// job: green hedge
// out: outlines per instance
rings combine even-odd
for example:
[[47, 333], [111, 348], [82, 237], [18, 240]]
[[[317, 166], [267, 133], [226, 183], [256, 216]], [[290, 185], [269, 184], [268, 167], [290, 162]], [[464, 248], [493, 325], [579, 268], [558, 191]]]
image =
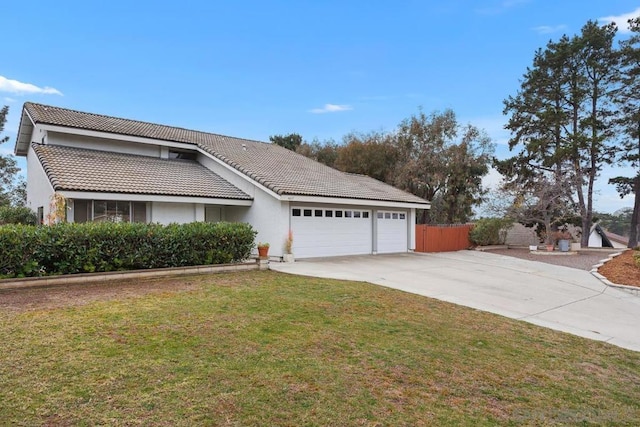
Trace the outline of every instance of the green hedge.
[[37, 225], [37, 215], [32, 211], [28, 208], [23, 206], [2, 206], [0, 209], [0, 225], [9, 224], [14, 224]]
[[186, 224], [172, 224], [165, 226], [157, 224], [102, 223], [62, 224], [47, 226], [4, 225], [0, 227], [0, 277], [18, 277], [141, 269], [229, 263], [247, 259], [254, 245], [255, 232], [250, 225], [242, 223], [211, 223], [197, 222]]
[[473, 244], [482, 246], [491, 245], [501, 245], [505, 243], [507, 232], [513, 225], [513, 221], [506, 218], [482, 218], [474, 223], [474, 226], [469, 235], [469, 239]]

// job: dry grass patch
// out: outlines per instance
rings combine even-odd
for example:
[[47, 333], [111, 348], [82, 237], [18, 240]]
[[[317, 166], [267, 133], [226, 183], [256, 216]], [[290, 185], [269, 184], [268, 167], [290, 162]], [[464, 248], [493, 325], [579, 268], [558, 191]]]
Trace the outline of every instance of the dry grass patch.
[[14, 425], [227, 425], [231, 426], [264, 425], [510, 425], [535, 424], [634, 425], [640, 418], [640, 354], [486, 313], [369, 284], [299, 277], [269, 272], [250, 272], [210, 276], [196, 280], [196, 286], [107, 300], [66, 307], [32, 308], [26, 312], [6, 309], [0, 312], [0, 419]]

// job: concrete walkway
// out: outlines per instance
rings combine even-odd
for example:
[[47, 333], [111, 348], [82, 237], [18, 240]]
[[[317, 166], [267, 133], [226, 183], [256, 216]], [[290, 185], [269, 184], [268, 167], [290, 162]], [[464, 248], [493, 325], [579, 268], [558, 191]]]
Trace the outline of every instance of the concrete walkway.
[[603, 341], [628, 349], [640, 351], [640, 298], [622, 290], [608, 287], [586, 271], [476, 251], [461, 251], [448, 253], [430, 254], [404, 254], [326, 258], [297, 261], [293, 263], [270, 263], [271, 270], [302, 275], [329, 278], [364, 281], [494, 313], [580, 336]]

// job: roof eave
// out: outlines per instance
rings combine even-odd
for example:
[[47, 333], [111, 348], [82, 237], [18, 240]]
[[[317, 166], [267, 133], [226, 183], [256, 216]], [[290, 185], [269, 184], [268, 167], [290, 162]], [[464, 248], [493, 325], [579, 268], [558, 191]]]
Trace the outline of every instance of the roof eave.
[[252, 199], [241, 199], [218, 197], [187, 196], [175, 195], [160, 195], [148, 193], [130, 193], [102, 191], [68, 190], [57, 190], [61, 194], [70, 199], [114, 200], [131, 201], [160, 202], [185, 203], [195, 203], [219, 205], [232, 206], [250, 206], [254, 203]]
[[291, 203], [318, 203], [329, 204], [350, 205], [373, 206], [412, 209], [431, 209], [431, 203], [427, 202], [414, 202], [406, 201], [382, 200], [336, 197], [330, 196], [325, 196], [297, 195], [288, 193], [281, 196], [282, 200], [288, 201]]
[[23, 108], [17, 134], [15, 147], [14, 148], [14, 154], [17, 156], [26, 156], [30, 147], [31, 139], [35, 125], [35, 123], [32, 119], [25, 108]]

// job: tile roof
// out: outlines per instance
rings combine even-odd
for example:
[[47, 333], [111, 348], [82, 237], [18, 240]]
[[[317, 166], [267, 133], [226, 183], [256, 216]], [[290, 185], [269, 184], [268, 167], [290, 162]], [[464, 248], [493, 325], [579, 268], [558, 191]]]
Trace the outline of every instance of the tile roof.
[[624, 236], [611, 232], [607, 230], [603, 229], [603, 230], [605, 234], [609, 239], [609, 240], [614, 241], [621, 244], [627, 245], [629, 241], [629, 237]]
[[411, 203], [423, 205], [429, 203], [423, 199], [366, 176], [344, 173], [277, 145], [273, 144], [168, 126], [77, 111], [27, 102], [24, 107], [34, 122], [67, 127], [192, 144], [207, 152], [280, 195], [302, 195]]
[[59, 146], [33, 143], [33, 148], [55, 190], [104, 192], [159, 195], [251, 200], [251, 197], [197, 162], [188, 160], [171, 160], [145, 156]]

